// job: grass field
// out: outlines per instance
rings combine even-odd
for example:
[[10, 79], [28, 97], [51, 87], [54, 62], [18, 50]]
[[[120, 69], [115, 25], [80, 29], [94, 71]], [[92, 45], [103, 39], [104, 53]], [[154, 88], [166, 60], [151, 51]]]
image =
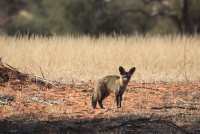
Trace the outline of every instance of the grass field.
[[28, 39], [27, 37], [18, 38], [12, 37], [6, 37], [2, 36], [0, 39], [0, 55], [3, 59], [3, 61], [13, 66], [26, 73], [33, 73], [39, 75], [43, 72], [45, 77], [52, 80], [58, 80], [66, 82], [73, 80], [81, 80], [85, 81], [90, 80], [95, 80], [100, 77], [109, 74], [118, 74], [118, 66], [121, 65], [127, 68], [134, 66], [137, 68], [135, 76], [132, 80], [149, 82], [156, 81], [183, 81], [188, 80], [192, 81], [199, 80], [200, 76], [199, 69], [200, 71], [200, 40], [199, 36], [190, 37], [184, 36], [183, 37], [177, 36], [150, 36], [142, 37], [144, 36], [122, 37], [101, 37], [97, 39], [85, 36], [83, 37], [74, 37], [70, 36], [62, 37], [53, 37], [47, 38], [37, 37]]
[[[7, 37], [0, 36], [0, 55], [3, 59], [3, 63], [0, 66], [0, 72], [6, 73], [11, 79], [0, 83], [0, 133], [81, 133], [120, 133], [139, 133], [144, 134], [148, 133], [169, 134], [178, 134], [199, 133], [200, 112], [200, 78], [199, 70], [200, 66], [200, 40], [199, 36], [188, 37], [186, 36], [156, 36], [110, 37], [101, 37], [97, 39], [85, 36], [81, 37], [69, 37], [71, 36], [43, 38], [41, 37], [29, 38], [25, 37], [21, 38]], [[133, 81], [129, 83], [128, 88], [123, 98], [122, 108], [115, 108], [114, 93], [104, 100], [105, 109], [92, 109], [91, 104], [91, 94], [94, 87], [93, 80], [108, 74], [118, 74], [118, 66], [120, 65], [129, 68], [133, 66], [137, 68]], [[20, 77], [21, 72], [37, 75], [44, 75], [45, 78], [58, 81], [66, 82], [66, 84], [55, 84], [51, 87], [45, 84], [43, 85], [39, 82], [35, 82], [28, 78]], [[17, 68], [19, 72], [7, 65], [6, 63]], [[13, 99], [5, 99], [7, 96]], [[168, 83], [159, 81], [168, 81]], [[78, 81], [83, 80], [83, 82]]]

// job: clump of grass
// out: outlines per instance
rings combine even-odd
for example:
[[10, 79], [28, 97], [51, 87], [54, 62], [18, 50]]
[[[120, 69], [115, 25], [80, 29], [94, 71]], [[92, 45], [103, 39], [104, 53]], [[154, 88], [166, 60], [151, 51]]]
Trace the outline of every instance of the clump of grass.
[[199, 80], [200, 76], [199, 70], [200, 64], [199, 58], [200, 56], [200, 38], [197, 36], [192, 37], [182, 36], [145, 36], [147, 37], [140, 36], [124, 37], [126, 36], [114, 37], [107, 37], [103, 36], [97, 39], [85, 36], [79, 37], [66, 36], [60, 37], [55, 36], [50, 38], [38, 37], [31, 38], [25, 37], [18, 38], [14, 37], [2, 37], [0, 39], [0, 55], [4, 61], [26, 73], [33, 73], [37, 75], [41, 75], [41, 68], [45, 78], [53, 80], [61, 80], [65, 82], [68, 82], [72, 80], [95, 80], [98, 78], [108, 74], [118, 74], [118, 66], [121, 65], [127, 68], [134, 66], [137, 68], [134, 79], [132, 80], [149, 82], [154, 81], [172, 81]]

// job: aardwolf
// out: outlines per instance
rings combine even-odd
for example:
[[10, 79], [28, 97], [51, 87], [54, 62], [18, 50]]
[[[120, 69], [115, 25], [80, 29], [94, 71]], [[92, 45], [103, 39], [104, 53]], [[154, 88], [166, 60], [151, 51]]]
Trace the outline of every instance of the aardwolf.
[[131, 77], [135, 71], [136, 69], [135, 67], [131, 68], [128, 72], [121, 66], [119, 68], [120, 76], [116, 75], [109, 75], [104, 77], [98, 81], [95, 89], [92, 95], [92, 107], [95, 109], [98, 101], [99, 106], [103, 109], [104, 108], [102, 102], [111, 92], [113, 92], [115, 93], [115, 97], [117, 104], [117, 108], [120, 108], [121, 106], [122, 97], [124, 92], [125, 91], [129, 81], [130, 81]]

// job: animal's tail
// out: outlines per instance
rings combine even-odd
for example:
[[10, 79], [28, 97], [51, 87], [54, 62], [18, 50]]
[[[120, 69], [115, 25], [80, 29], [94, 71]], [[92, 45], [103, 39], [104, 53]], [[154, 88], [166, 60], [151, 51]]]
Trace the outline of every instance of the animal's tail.
[[92, 104], [92, 106], [95, 110], [97, 103], [97, 94], [96, 96], [94, 92], [92, 96], [92, 102], [91, 100]]

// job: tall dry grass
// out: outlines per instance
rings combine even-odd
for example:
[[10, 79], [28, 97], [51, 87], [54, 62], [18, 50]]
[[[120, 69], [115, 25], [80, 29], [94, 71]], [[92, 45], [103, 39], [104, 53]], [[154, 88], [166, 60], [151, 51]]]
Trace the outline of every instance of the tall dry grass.
[[0, 39], [0, 56], [3, 57], [4, 62], [6, 62], [22, 71], [39, 75], [41, 75], [41, 67], [46, 78], [53, 80], [61, 80], [67, 82], [71, 80], [82, 80], [86, 81], [91, 79], [94, 80], [108, 74], [118, 74], [118, 66], [121, 65], [127, 68], [134, 66], [137, 68], [135, 75], [132, 80], [141, 81], [169, 81], [200, 80], [200, 75], [199, 71], [200, 69], [200, 40], [199, 36], [190, 37], [184, 36], [183, 37], [177, 36], [150, 36], [145, 37], [141, 36], [125, 37], [106, 37], [104, 36], [98, 39], [84, 36], [85, 37], [73, 37], [69, 36], [63, 37], [53, 37], [47, 38], [37, 37], [29, 39], [27, 37], [19, 38], [2, 36]]

